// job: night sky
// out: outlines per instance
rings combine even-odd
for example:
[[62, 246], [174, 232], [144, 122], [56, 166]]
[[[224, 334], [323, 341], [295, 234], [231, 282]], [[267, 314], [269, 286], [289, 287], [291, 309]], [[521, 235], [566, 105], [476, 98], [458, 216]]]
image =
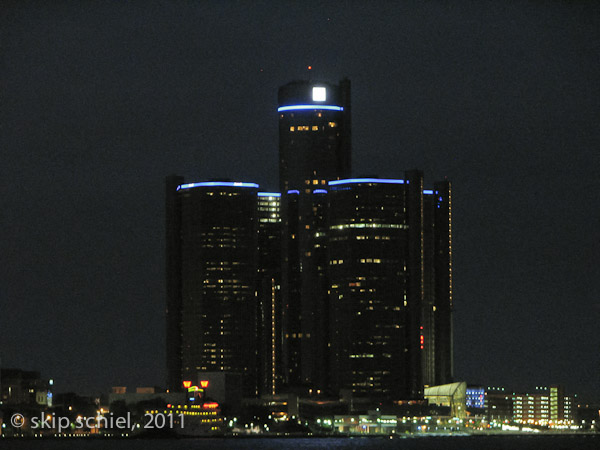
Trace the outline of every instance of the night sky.
[[308, 77], [334, 82], [346, 76], [353, 82], [353, 174], [402, 178], [405, 169], [424, 169], [427, 186], [447, 176], [453, 183], [455, 330], [455, 379], [522, 389], [540, 384], [563, 383], [569, 392], [599, 399], [600, 347], [600, 178], [600, 6], [595, 2], [343, 2], [293, 2], [265, 2], [250, 8], [250, 2], [27, 2], [26, 6], [4, 2], [1, 8], [0, 77], [0, 355], [3, 366], [38, 370], [55, 381], [57, 390], [96, 394], [115, 385], [138, 386], [165, 385], [164, 176], [179, 173], [191, 181], [222, 177], [259, 183], [267, 191], [278, 187], [278, 142], [277, 89], [281, 84]]

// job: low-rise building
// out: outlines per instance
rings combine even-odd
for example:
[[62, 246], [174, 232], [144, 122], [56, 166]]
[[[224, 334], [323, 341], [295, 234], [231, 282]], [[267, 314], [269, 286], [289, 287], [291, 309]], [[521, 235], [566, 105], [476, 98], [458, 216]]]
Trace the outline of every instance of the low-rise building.
[[40, 372], [36, 371], [27, 371], [19, 369], [8, 368], [4, 369], [0, 369], [0, 405], [16, 405], [29, 406], [52, 407], [52, 390], [53, 380], [43, 379]]

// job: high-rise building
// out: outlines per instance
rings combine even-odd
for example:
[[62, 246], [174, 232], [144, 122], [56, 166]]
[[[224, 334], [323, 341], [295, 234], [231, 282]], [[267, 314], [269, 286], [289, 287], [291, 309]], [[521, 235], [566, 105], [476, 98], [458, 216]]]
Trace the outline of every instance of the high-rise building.
[[[257, 345], [257, 276], [259, 225], [257, 211], [257, 183], [218, 182], [182, 184], [167, 194], [167, 206], [172, 214], [167, 220], [167, 259], [168, 309], [167, 313], [168, 333], [168, 353], [170, 388], [180, 388], [182, 379], [196, 380], [199, 372], [230, 372], [242, 375], [245, 395], [252, 396], [257, 393]], [[172, 188], [177, 178], [169, 177], [166, 186]]]
[[182, 313], [182, 295], [181, 291], [182, 281], [182, 264], [181, 253], [182, 249], [181, 232], [181, 197], [178, 187], [184, 183], [184, 177], [173, 175], [167, 177], [165, 181], [165, 231], [166, 303], [166, 356], [167, 378], [167, 388], [173, 391], [177, 390], [181, 387], [182, 377], [182, 347], [181, 343], [182, 335], [181, 331]]
[[286, 193], [290, 190], [298, 190], [302, 192], [326, 187], [327, 181], [349, 176], [351, 171], [351, 116], [350, 81], [344, 78], [338, 86], [327, 83], [306, 81], [293, 81], [279, 88], [278, 96], [279, 130], [279, 183], [281, 192]]
[[330, 367], [333, 390], [348, 389], [358, 396], [400, 399], [412, 397], [411, 380], [419, 371], [410, 362], [413, 353], [419, 353], [419, 343], [411, 327], [411, 285], [409, 237], [409, 204], [405, 180], [362, 178], [330, 181], [329, 235], [328, 240], [329, 266], [331, 353]]
[[257, 322], [258, 350], [258, 388], [259, 394], [275, 394], [283, 379], [282, 368], [282, 342], [281, 303], [281, 238], [280, 193], [264, 192], [258, 192], [257, 204], [258, 212], [258, 251], [257, 286], [256, 290], [258, 310]]
[[[423, 189], [423, 177], [421, 171], [407, 171], [404, 179], [358, 178], [330, 182], [328, 248], [329, 260], [331, 363], [332, 384], [335, 390], [345, 388], [364, 396], [376, 396], [399, 399], [420, 397], [426, 376], [425, 367], [433, 374], [444, 371], [439, 365], [451, 359], [451, 347], [444, 342], [446, 322], [451, 322], [451, 306], [442, 308], [448, 298], [435, 294], [448, 279], [441, 266], [448, 261], [448, 250], [443, 248], [443, 242], [449, 242], [449, 227], [443, 220], [443, 212], [429, 214], [425, 208], [433, 191]], [[451, 382], [451, 372], [444, 377], [437, 377], [445, 383]], [[436, 205], [442, 205], [445, 194], [440, 194]], [[433, 265], [441, 258], [438, 270]]]
[[425, 344], [423, 354], [423, 384], [428, 385], [438, 385], [450, 383], [453, 378], [453, 340], [452, 325], [453, 303], [452, 280], [452, 200], [451, 183], [447, 180], [434, 183], [434, 190], [423, 190], [424, 246], [424, 290], [422, 324], [422, 333]]
[[327, 230], [326, 218], [328, 181], [350, 176], [351, 166], [351, 120], [350, 81], [346, 79], [335, 85], [320, 82], [302, 81], [292, 82], [280, 87], [278, 95], [279, 131], [279, 183], [282, 195], [282, 292], [284, 339], [284, 373], [286, 384], [293, 386], [302, 385], [324, 390], [328, 384], [328, 374], [327, 365], [323, 363], [328, 356], [327, 317], [328, 303], [326, 271], [327, 267], [327, 258], [324, 238]]

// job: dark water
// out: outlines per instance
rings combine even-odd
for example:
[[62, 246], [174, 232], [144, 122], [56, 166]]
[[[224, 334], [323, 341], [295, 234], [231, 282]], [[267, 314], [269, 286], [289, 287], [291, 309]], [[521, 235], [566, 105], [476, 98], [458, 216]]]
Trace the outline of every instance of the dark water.
[[103, 449], [114, 450], [193, 450], [197, 449], [236, 450], [266, 449], [271, 450], [285, 449], [302, 450], [306, 449], [361, 450], [385, 450], [389, 449], [428, 450], [600, 450], [600, 435], [587, 435], [537, 436], [470, 436], [398, 438], [392, 440], [385, 438], [312, 438], [300, 439], [296, 438], [282, 439], [268, 438], [242, 439], [208, 439], [152, 440], [95, 440], [66, 438], [53, 440], [16, 440], [0, 439], [0, 450], [42, 449], [55, 450], [99, 450]]

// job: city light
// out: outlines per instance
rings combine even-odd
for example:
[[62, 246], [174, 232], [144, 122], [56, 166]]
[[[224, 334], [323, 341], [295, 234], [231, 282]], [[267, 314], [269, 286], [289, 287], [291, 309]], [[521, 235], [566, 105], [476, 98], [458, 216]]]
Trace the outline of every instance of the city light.
[[253, 188], [257, 188], [260, 186], [256, 183], [234, 182], [201, 182], [197, 183], [192, 183], [180, 185], [176, 190], [184, 189], [188, 189], [198, 187], [207, 187], [211, 186], [220, 187], [236, 187]]
[[303, 104], [299, 105], [295, 105], [283, 106], [278, 108], [278, 112], [290, 111], [299, 110], [326, 110], [339, 111], [343, 111], [344, 109], [343, 107], [332, 105], [312, 105]]
[[344, 184], [367, 183], [374, 183], [397, 184], [404, 184], [406, 180], [398, 179], [389, 179], [367, 178], [354, 178], [352, 179], [347, 179], [330, 181], [328, 184], [331, 186], [334, 186]]

